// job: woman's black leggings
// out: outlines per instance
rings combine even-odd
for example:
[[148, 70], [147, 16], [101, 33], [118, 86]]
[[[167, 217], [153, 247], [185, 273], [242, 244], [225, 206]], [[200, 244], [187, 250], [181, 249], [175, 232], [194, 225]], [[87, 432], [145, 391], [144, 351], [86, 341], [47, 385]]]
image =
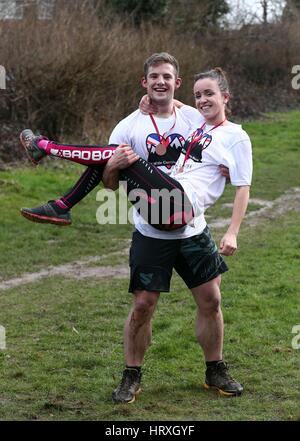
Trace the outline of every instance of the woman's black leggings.
[[[135, 206], [142, 217], [150, 224], [154, 227], [161, 230], [172, 230], [180, 228], [193, 219], [193, 208], [180, 183], [168, 175], [152, 164], [139, 157], [139, 160], [126, 169], [120, 171], [120, 181], [125, 182], [126, 189], [129, 200]], [[101, 146], [89, 146], [60, 144], [50, 141], [47, 147], [47, 153], [65, 159], [79, 163], [89, 165], [89, 166], [77, 182], [60, 200], [64, 203], [66, 207], [70, 208], [80, 201], [84, 197], [101, 181], [104, 168], [117, 146], [113, 145]]]
[[126, 189], [129, 200], [134, 205], [138, 205], [138, 210], [141, 216], [150, 224], [154, 227], [161, 230], [172, 230], [180, 228], [193, 219], [193, 208], [183, 188], [179, 182], [162, 171], [152, 164], [141, 158], [128, 168], [120, 171], [120, 180], [126, 182]]

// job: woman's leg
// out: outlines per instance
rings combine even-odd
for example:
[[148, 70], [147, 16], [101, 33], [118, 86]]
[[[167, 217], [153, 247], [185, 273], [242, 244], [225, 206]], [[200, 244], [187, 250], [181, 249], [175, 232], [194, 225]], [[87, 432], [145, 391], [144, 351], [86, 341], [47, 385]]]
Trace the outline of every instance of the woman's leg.
[[60, 198], [55, 200], [55, 203], [60, 207], [67, 210], [71, 209], [92, 191], [102, 180], [103, 171], [106, 165], [102, 165], [100, 166], [88, 166], [85, 171], [74, 185]]
[[[71, 216], [69, 212], [72, 207], [78, 203], [98, 185], [102, 180], [103, 171], [107, 160], [99, 160], [100, 165], [90, 165], [81, 176], [78, 180], [63, 196], [38, 207], [21, 209], [21, 214], [28, 219], [32, 221], [44, 223], [52, 223], [58, 225], [71, 225]], [[102, 146], [65, 145], [52, 142], [41, 136], [35, 136], [30, 129], [26, 129], [20, 134], [20, 139], [30, 160], [36, 165], [43, 157], [49, 154], [56, 153], [56, 155], [67, 159], [71, 159], [73, 153], [75, 162], [85, 163], [89, 164], [89, 161], [77, 161], [78, 149], [94, 149], [102, 149]], [[111, 146], [108, 151], [104, 145], [107, 158], [114, 152], [116, 146]], [[97, 153], [92, 153], [93, 160], [101, 159]], [[87, 153], [83, 153], [84, 158], [88, 157]]]
[[101, 146], [97, 145], [84, 145], [66, 144], [56, 143], [52, 141], [45, 139], [37, 139], [36, 142], [38, 148], [44, 151], [45, 154], [64, 159], [84, 165], [99, 165], [106, 164], [113, 154], [116, 149], [117, 145], [105, 145]]
[[126, 181], [126, 189], [130, 202], [138, 207], [138, 210], [143, 218], [151, 225], [160, 230], [172, 230], [180, 228], [185, 225], [193, 219], [194, 214], [192, 205], [179, 182], [162, 171], [152, 164], [139, 157], [139, 160], [126, 169], [120, 171], [120, 181]]
[[70, 225], [72, 222], [70, 210], [91, 192], [102, 180], [103, 171], [106, 164], [98, 166], [88, 166], [84, 172], [77, 181], [63, 196], [40, 206], [31, 208], [23, 208], [20, 210], [22, 215], [29, 220], [40, 223], [51, 223], [57, 225]]
[[[150, 163], [141, 158], [128, 168], [120, 172], [120, 179], [126, 182], [126, 190], [130, 201], [135, 205], [137, 205], [141, 215], [146, 221], [158, 229], [165, 230], [177, 229], [187, 224], [193, 217], [193, 208], [182, 187], [177, 181], [166, 174]], [[96, 146], [70, 145], [66, 144], [55, 143], [46, 139], [36, 137], [31, 139], [31, 145], [28, 147], [22, 142], [27, 151], [37, 148], [45, 154], [55, 156], [85, 165], [104, 165], [110, 158], [116, 149], [116, 145]]]

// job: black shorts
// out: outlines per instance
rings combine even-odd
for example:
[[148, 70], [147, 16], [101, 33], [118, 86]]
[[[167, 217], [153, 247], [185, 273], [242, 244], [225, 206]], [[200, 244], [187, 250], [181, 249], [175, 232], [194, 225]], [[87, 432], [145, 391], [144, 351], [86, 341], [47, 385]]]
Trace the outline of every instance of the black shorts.
[[209, 281], [228, 270], [228, 268], [222, 257], [218, 252], [217, 247], [207, 226], [202, 233], [198, 235], [183, 239], [158, 239], [145, 236], [137, 231], [133, 232], [132, 242], [130, 250], [130, 281], [129, 292], [133, 292], [137, 290], [142, 290], [164, 292], [169, 292], [173, 267], [187, 286], [190, 289]]

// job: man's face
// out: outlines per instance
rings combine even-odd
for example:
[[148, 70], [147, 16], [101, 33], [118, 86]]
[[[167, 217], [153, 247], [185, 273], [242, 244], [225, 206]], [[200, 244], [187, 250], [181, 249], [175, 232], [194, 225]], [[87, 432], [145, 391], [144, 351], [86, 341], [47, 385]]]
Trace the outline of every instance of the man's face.
[[181, 84], [181, 79], [176, 77], [176, 74], [174, 68], [171, 64], [167, 63], [161, 63], [150, 67], [146, 79], [144, 76], [141, 83], [144, 88], [146, 88], [148, 96], [149, 96], [152, 102], [158, 105], [164, 105], [168, 103], [173, 100], [175, 90], [179, 88]]

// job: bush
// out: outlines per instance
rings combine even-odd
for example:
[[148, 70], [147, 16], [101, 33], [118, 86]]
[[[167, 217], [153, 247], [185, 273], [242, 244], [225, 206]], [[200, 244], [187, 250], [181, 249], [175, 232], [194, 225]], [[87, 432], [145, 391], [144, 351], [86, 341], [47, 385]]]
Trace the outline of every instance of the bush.
[[0, 64], [4, 65], [8, 74], [7, 91], [1, 91], [0, 114], [1, 125], [6, 128], [0, 132], [0, 158], [7, 160], [7, 148], [18, 144], [16, 135], [11, 142], [10, 130], [17, 130], [21, 127], [29, 126], [52, 138], [73, 142], [80, 140], [93, 143], [105, 141], [116, 122], [135, 109], [144, 91], [139, 85], [144, 61], [153, 52], [168, 51], [179, 59], [184, 82], [178, 94], [178, 98], [189, 104], [193, 104], [192, 87], [194, 74], [204, 69], [220, 65], [228, 71], [233, 93], [233, 113], [238, 117], [247, 117], [262, 112], [299, 104], [299, 92], [291, 89], [291, 65], [300, 63], [297, 57], [300, 52], [299, 23], [281, 25], [246, 27], [238, 31], [215, 30], [200, 38], [188, 31], [177, 33], [173, 27], [143, 24], [138, 28], [104, 9], [97, 12], [85, 2], [79, 2], [75, 9], [73, 3], [61, 1], [52, 21], [41, 21], [29, 16], [20, 21], [0, 21], [1, 46], [0, 51]]

